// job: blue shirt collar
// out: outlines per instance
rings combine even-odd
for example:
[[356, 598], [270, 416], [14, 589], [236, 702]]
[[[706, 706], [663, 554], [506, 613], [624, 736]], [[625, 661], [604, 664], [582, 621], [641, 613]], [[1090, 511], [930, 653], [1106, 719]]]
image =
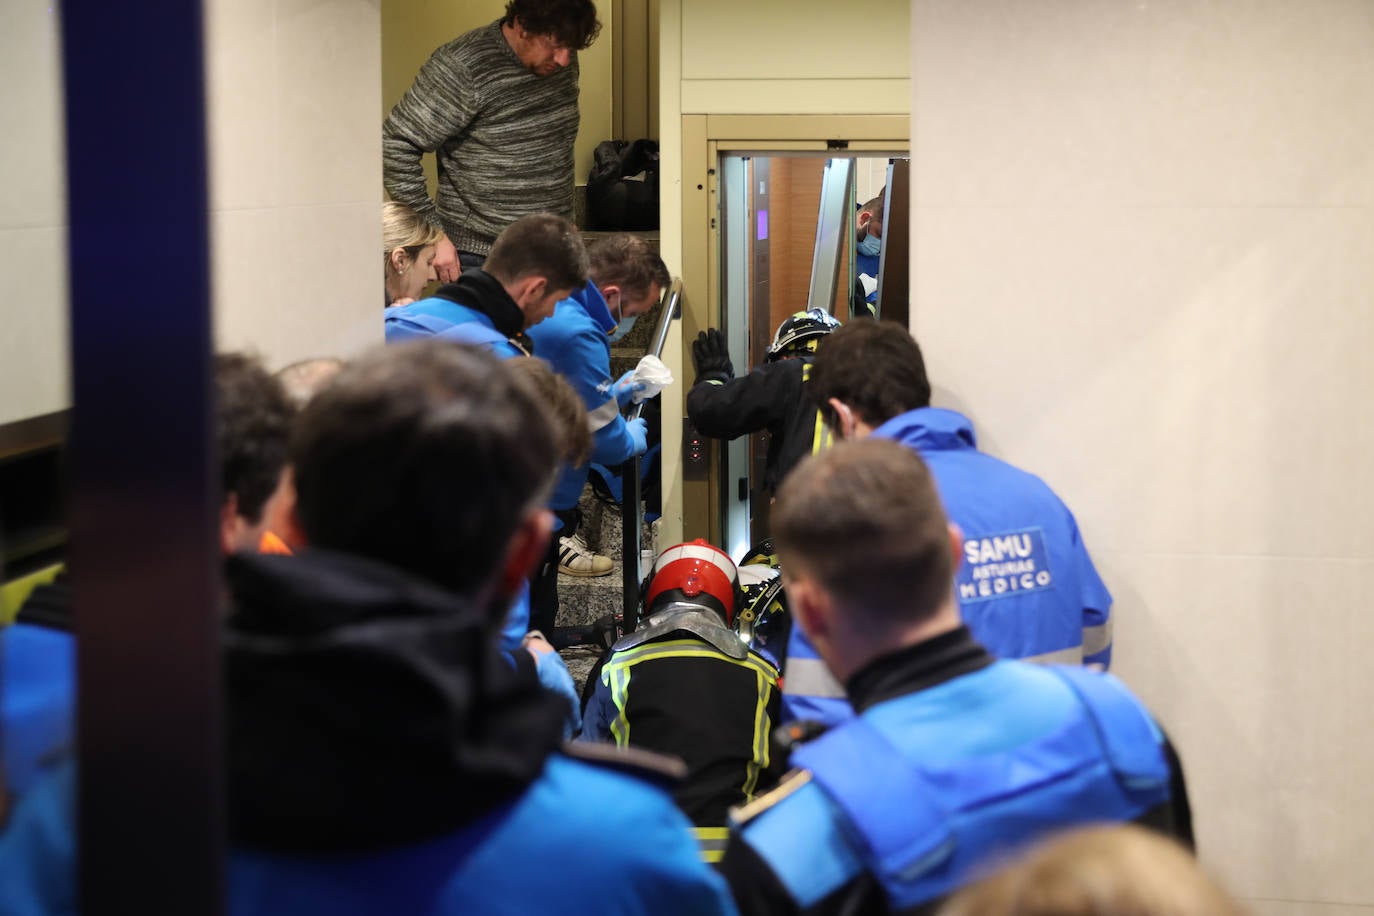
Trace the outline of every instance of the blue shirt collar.
[[960, 413], [947, 409], [927, 407], [909, 411], [892, 418], [875, 429], [872, 436], [895, 440], [917, 449], [946, 450], [968, 448], [976, 448], [976, 438], [971, 421]]
[[607, 303], [595, 283], [589, 280], [582, 288], [575, 290], [565, 302], [573, 302], [579, 305], [603, 331], [609, 334], [618, 324], [617, 320], [612, 316]]

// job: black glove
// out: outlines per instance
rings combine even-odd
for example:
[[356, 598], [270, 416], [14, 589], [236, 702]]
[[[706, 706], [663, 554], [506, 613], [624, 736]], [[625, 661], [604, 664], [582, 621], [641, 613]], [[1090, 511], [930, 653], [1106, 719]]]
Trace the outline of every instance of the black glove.
[[734, 372], [724, 335], [717, 329], [712, 328], [699, 333], [696, 340], [692, 345], [692, 353], [697, 375], [697, 382], [712, 377], [722, 380], [734, 379]]

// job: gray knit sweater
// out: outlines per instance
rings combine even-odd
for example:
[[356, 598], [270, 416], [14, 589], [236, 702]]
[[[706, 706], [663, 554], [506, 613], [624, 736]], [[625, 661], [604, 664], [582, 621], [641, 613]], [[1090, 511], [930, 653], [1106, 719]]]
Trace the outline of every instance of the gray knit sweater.
[[[527, 214], [547, 211], [573, 217], [574, 145], [578, 129], [578, 62], [575, 54], [570, 65], [546, 77], [537, 76], [522, 64], [503, 36], [499, 21], [472, 31], [437, 49], [422, 67], [409, 90], [388, 116], [383, 127], [384, 186], [394, 201], [408, 205], [441, 228], [459, 250], [486, 255], [495, 237], [512, 221]], [[438, 199], [430, 201], [421, 162], [424, 152], [435, 152], [438, 166]]]

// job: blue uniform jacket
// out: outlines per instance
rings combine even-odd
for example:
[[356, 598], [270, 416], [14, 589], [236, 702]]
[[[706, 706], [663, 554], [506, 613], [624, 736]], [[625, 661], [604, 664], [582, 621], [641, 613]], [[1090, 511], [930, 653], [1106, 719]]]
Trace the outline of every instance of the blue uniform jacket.
[[[688, 823], [665, 792], [642, 781], [562, 756], [549, 758], [542, 776], [520, 797], [470, 827], [431, 840], [375, 853], [296, 857], [233, 849], [227, 862], [228, 916], [285, 916], [308, 913], [354, 916], [497, 914], [560, 913], [611, 916], [618, 914], [733, 914], [735, 910], [722, 880], [702, 861]], [[74, 820], [75, 768], [69, 761], [48, 774], [19, 805], [10, 826], [0, 837], [0, 886], [6, 916], [72, 916], [76, 911]], [[609, 873], [615, 880], [594, 880]]]
[[[991, 659], [961, 630], [878, 661], [855, 697], [862, 714], [791, 754], [798, 771], [771, 794], [743, 809], [723, 867], [743, 912], [805, 913], [901, 911], [946, 895], [990, 863], [1055, 830], [1092, 822], [1137, 821], [1191, 839], [1185, 801], [1175, 805], [1174, 786], [1187, 798], [1167, 740], [1139, 701], [1111, 676], [1068, 666], [1050, 667]], [[905, 676], [914, 688], [890, 687]]]
[[42, 760], [71, 744], [75, 698], [75, 640], [70, 633], [31, 624], [16, 623], [0, 631], [0, 748], [3, 752], [0, 769], [6, 788], [15, 795], [21, 795], [29, 788]]
[[432, 335], [458, 342], [488, 346], [493, 353], [502, 359], [526, 355], [496, 329], [491, 318], [477, 310], [444, 298], [431, 297], [402, 306], [388, 308], [384, 314], [385, 339], [388, 344]]
[[950, 520], [959, 526], [965, 539], [964, 558], [956, 573], [956, 592], [962, 617], [977, 640], [999, 657], [1037, 661], [1097, 663], [1109, 667], [1111, 651], [1110, 612], [1112, 598], [1092, 564], [1071, 511], [1041, 479], [977, 450], [972, 423], [956, 411], [924, 407], [895, 417], [875, 430], [873, 436], [898, 441], [916, 450], [928, 464]]
[[[961, 615], [977, 640], [997, 656], [1049, 663], [1095, 663], [1108, 668], [1111, 657], [1111, 596], [1090, 560], [1072, 513], [1041, 479], [977, 450], [971, 421], [955, 411], [923, 407], [895, 417], [877, 428], [872, 436], [895, 440], [915, 449], [928, 464], [950, 520], [959, 526], [965, 538], [964, 558], [957, 571], [955, 584]], [[841, 688], [829, 675], [800, 629], [794, 626], [789, 642], [783, 711], [789, 719], [806, 718], [835, 725], [851, 716]]]
[[[593, 435], [591, 462], [612, 467], [623, 463], [634, 455], [634, 444], [611, 389], [609, 333], [617, 324], [595, 283], [589, 282], [567, 298], [558, 303], [552, 316], [528, 329], [527, 334], [534, 343], [536, 355], [548, 361], [556, 372], [567, 380], [582, 398], [586, 406]], [[562, 469], [551, 500], [551, 507], [556, 510], [570, 509], [577, 504], [588, 476], [589, 464]]]

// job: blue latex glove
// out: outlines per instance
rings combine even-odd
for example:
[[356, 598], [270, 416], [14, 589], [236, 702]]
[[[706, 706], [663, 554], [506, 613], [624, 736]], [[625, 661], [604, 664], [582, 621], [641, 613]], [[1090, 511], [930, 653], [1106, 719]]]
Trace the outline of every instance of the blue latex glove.
[[626, 422], [627, 430], [632, 440], [633, 446], [632, 457], [641, 455], [647, 450], [647, 420], [641, 417]]
[[616, 399], [619, 406], [623, 408], [631, 402], [636, 394], [642, 394], [647, 388], [647, 383], [633, 379], [634, 370], [630, 370], [621, 376], [612, 386], [612, 393]]

